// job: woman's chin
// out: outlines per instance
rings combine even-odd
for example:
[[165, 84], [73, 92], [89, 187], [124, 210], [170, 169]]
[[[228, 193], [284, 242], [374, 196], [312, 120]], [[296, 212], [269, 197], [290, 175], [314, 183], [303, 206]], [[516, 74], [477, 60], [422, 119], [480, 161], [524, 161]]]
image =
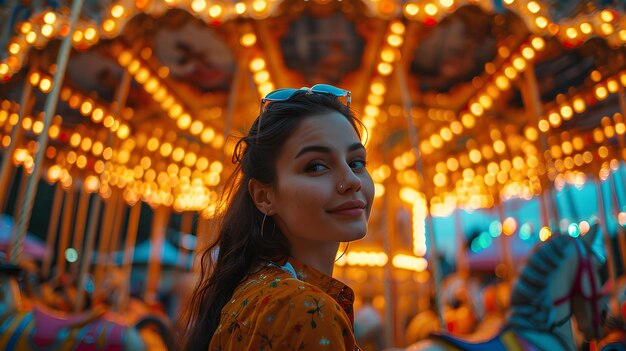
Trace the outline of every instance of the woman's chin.
[[366, 226], [363, 228], [358, 228], [358, 230], [354, 230], [348, 233], [346, 233], [340, 236], [343, 238], [342, 242], [350, 242], [360, 240], [364, 238], [366, 236], [367, 232], [367, 228]]

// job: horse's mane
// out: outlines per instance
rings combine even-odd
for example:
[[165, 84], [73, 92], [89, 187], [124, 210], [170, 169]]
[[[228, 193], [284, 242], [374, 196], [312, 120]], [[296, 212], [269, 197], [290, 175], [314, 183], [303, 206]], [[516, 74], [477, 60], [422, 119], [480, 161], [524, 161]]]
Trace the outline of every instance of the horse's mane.
[[510, 312], [506, 325], [510, 327], [541, 329], [547, 329], [554, 321], [553, 302], [549, 296], [548, 285], [553, 282], [552, 277], [559, 269], [565, 259], [565, 251], [573, 242], [571, 237], [564, 235], [552, 237], [547, 241], [537, 247], [529, 257], [526, 265], [519, 276], [511, 293]]

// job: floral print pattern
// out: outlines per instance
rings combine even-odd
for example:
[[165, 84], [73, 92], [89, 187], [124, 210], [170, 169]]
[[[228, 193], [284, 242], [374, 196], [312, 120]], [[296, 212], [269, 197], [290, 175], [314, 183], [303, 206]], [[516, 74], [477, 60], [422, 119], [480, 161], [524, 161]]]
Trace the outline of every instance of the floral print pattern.
[[359, 350], [354, 338], [353, 323], [353, 309], [354, 293], [348, 286], [324, 274], [289, 257], [283, 264], [272, 262], [262, 266], [258, 271], [249, 275], [236, 289], [230, 302], [226, 304], [222, 310], [220, 323], [209, 345], [209, 350], [231, 351], [248, 350], [262, 351], [277, 350], [281, 351], [324, 350], [344, 350], [348, 351]]

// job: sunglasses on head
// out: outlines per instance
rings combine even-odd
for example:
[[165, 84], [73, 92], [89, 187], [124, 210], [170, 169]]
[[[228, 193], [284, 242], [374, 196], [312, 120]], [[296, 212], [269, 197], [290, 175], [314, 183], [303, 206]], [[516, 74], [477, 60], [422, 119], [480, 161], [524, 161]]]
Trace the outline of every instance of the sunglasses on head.
[[351, 99], [351, 92], [349, 91], [326, 84], [317, 84], [309, 88], [305, 87], [299, 89], [291, 88], [284, 88], [275, 90], [267, 94], [261, 101], [260, 113], [262, 113], [265, 105], [268, 102], [284, 101], [293, 96], [296, 92], [303, 91], [310, 93], [327, 94], [339, 97], [347, 97], [346, 103], [347, 107], [350, 107]]

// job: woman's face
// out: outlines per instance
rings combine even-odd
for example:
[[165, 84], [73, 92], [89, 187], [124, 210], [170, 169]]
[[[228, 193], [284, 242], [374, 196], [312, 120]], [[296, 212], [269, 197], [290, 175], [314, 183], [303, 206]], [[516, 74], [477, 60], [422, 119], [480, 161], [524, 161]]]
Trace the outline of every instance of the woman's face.
[[357, 240], [365, 236], [374, 194], [374, 183], [365, 167], [366, 159], [366, 152], [355, 131], [345, 116], [336, 111], [327, 114], [311, 116], [303, 120], [284, 145], [277, 160], [277, 180], [272, 191], [272, 216], [277, 225], [290, 241], [292, 245], [315, 241], [321, 241], [337, 243]]

